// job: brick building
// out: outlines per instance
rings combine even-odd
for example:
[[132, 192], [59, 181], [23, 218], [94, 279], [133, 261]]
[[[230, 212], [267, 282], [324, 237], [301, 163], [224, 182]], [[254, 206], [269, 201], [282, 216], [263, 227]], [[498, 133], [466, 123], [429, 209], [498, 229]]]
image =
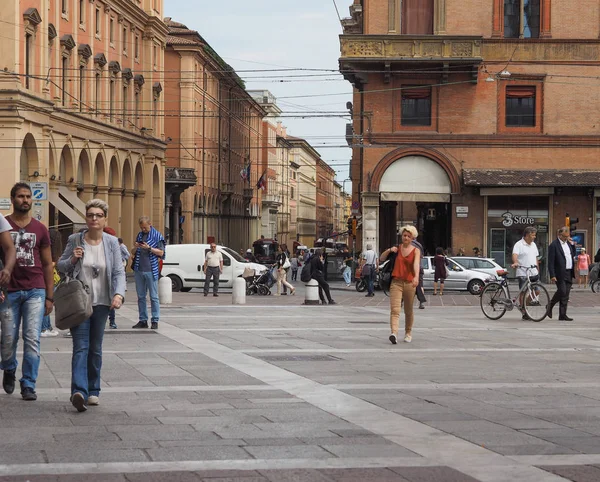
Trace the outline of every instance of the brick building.
[[317, 227], [317, 238], [327, 238], [331, 236], [334, 230], [334, 186], [335, 170], [329, 166], [326, 162], [319, 158], [316, 165], [317, 171], [316, 199], [317, 203], [316, 215]]
[[137, 220], [140, 215], [150, 215], [158, 230], [164, 227], [164, 166], [165, 148], [162, 110], [163, 64], [166, 28], [162, 20], [163, 0], [98, 0], [94, 2], [79, 0], [10, 0], [2, 3], [0, 10], [0, 60], [2, 68], [0, 72], [0, 146], [2, 157], [1, 197], [7, 198], [12, 184], [20, 180], [41, 183], [33, 208], [33, 215], [49, 226], [64, 228], [64, 236], [85, 223], [85, 201], [95, 197], [106, 200], [110, 207], [108, 223], [130, 246], [138, 229]]
[[204, 243], [215, 241], [236, 250], [248, 248], [259, 235], [260, 200], [256, 185], [261, 172], [260, 157], [262, 120], [265, 112], [245, 89], [244, 83], [231, 67], [217, 54], [200, 34], [183, 24], [167, 18], [168, 35], [165, 56], [165, 130], [168, 142], [166, 195], [168, 218], [167, 224], [171, 243]]
[[419, 239], [431, 254], [438, 245], [455, 251], [462, 246], [469, 252], [476, 246], [505, 266], [510, 262], [510, 252], [527, 224], [537, 225], [543, 267], [547, 248], [557, 228], [563, 225], [566, 213], [579, 218], [577, 240], [593, 253], [600, 240], [600, 211], [598, 201], [600, 194], [600, 127], [596, 114], [600, 107], [597, 71], [600, 60], [600, 1], [560, 0], [403, 0], [375, 1], [355, 0], [350, 8], [351, 16], [342, 23], [340, 70], [354, 86], [353, 113], [354, 146], [352, 159], [353, 199], [362, 203], [362, 243], [372, 242], [381, 250], [396, 242], [396, 227], [403, 223], [415, 223], [420, 233]]

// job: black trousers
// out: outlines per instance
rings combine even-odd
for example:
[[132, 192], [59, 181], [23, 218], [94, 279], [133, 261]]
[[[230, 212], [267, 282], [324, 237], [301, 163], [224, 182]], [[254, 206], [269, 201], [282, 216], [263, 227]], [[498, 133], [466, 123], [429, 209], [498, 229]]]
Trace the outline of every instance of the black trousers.
[[420, 270], [419, 277], [419, 283], [416, 289], [416, 296], [418, 300], [420, 303], [424, 303], [427, 301], [425, 295], [424, 296], [423, 283], [423, 277], [424, 273], [423, 270]]
[[325, 296], [330, 303], [332, 299], [330, 292], [329, 285], [325, 279], [322, 273], [314, 273], [311, 278], [314, 279], [318, 282], [319, 286], [319, 297], [322, 302], [325, 302]]
[[220, 267], [216, 266], [217, 267], [207, 267], [206, 271], [204, 287], [204, 294], [208, 294], [211, 276], [213, 280], [213, 294], [217, 294], [218, 292], [220, 273]]
[[563, 317], [566, 316], [567, 308], [568, 301], [572, 285], [572, 270], [567, 270], [567, 278], [557, 278], [556, 284], [557, 290], [551, 300], [550, 305], [550, 310], [559, 302], [559, 317]]

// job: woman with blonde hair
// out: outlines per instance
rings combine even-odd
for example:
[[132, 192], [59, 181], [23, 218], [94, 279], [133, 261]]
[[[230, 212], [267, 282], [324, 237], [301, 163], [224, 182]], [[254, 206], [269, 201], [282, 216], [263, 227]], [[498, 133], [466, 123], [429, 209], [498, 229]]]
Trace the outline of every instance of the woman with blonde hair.
[[107, 223], [108, 204], [99, 198], [86, 202], [86, 229], [69, 237], [67, 245], [57, 265], [59, 271], [81, 280], [89, 286], [93, 309], [92, 315], [81, 324], [71, 329], [73, 344], [71, 394], [71, 403], [80, 412], [86, 411], [88, 405], [99, 405], [100, 381], [100, 374], [102, 363], [102, 346], [105, 324], [111, 309], [119, 309], [123, 304], [126, 283], [120, 248], [117, 238], [102, 231]]
[[401, 227], [401, 245], [389, 248], [383, 252], [380, 259], [381, 264], [389, 257], [392, 264], [392, 277], [390, 289], [390, 320], [391, 334], [388, 338], [392, 344], [397, 344], [401, 306], [403, 301], [405, 317], [405, 332], [404, 341], [409, 344], [412, 340], [412, 329], [414, 321], [414, 299], [419, 280], [419, 272], [421, 259], [420, 250], [410, 243], [419, 235], [414, 226], [409, 225]]

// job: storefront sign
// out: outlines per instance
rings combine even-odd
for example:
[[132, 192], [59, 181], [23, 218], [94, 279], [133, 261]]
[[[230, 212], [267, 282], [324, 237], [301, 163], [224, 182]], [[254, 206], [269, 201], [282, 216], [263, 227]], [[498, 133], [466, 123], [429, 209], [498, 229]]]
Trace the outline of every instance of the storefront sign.
[[469, 207], [467, 206], [455, 206], [456, 217], [459, 218], [466, 218], [468, 217]]
[[502, 216], [502, 222], [503, 226], [508, 227], [515, 225], [533, 225], [535, 222], [535, 218], [531, 217], [519, 215], [514, 215], [510, 212], [505, 212]]

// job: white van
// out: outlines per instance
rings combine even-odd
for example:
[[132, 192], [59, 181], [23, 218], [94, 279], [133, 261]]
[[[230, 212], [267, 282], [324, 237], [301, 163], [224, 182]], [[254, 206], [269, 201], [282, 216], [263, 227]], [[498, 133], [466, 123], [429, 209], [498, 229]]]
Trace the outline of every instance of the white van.
[[[168, 276], [172, 282], [173, 291], [187, 292], [194, 288], [203, 288], [205, 279], [203, 268], [206, 254], [210, 249], [210, 244], [179, 244], [177, 245], [167, 245], [166, 250], [166, 255], [161, 272], [162, 276]], [[244, 269], [248, 267], [259, 271], [264, 270], [265, 266], [255, 263], [250, 263], [232, 249], [218, 245], [217, 250], [223, 255], [223, 271], [219, 280], [219, 288], [232, 287], [234, 279], [243, 273]]]

